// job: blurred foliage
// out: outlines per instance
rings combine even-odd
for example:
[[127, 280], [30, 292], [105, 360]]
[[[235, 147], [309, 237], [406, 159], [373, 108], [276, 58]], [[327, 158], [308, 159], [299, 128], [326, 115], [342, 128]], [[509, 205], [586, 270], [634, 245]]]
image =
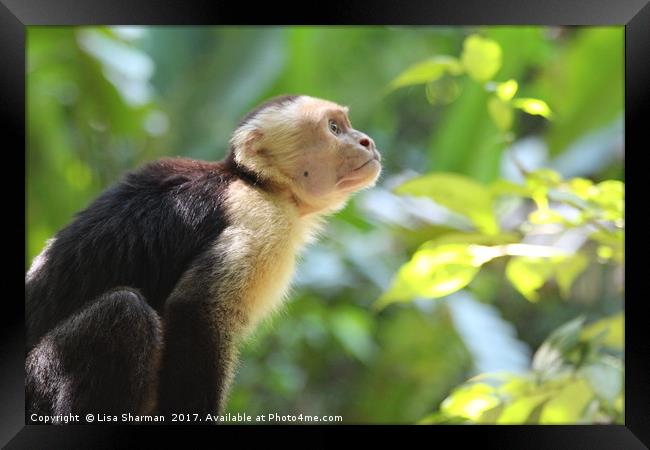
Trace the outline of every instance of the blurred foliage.
[[[558, 173], [549, 169], [541, 169], [526, 174], [524, 186], [499, 179], [489, 187], [484, 187], [469, 178], [457, 175], [437, 172], [410, 180], [396, 188], [397, 193], [429, 197], [437, 203], [468, 217], [476, 229], [466, 233], [461, 230], [449, 231], [423, 243], [414, 254], [409, 262], [402, 266], [391, 286], [380, 298], [378, 305], [383, 306], [394, 301], [410, 301], [417, 297], [436, 298], [446, 296], [468, 285], [482, 266], [496, 258], [511, 256], [505, 268], [505, 274], [517, 290], [531, 302], [540, 299], [537, 292], [551, 277], [555, 279], [562, 295], [568, 298], [574, 280], [585, 270], [590, 260], [610, 261], [623, 264], [623, 228], [624, 184], [616, 180], [607, 180], [594, 185], [589, 179], [579, 178], [563, 181]], [[511, 225], [506, 233], [501, 233], [495, 213], [495, 197], [506, 195], [527, 198], [534, 202], [536, 207], [515, 226]], [[560, 237], [569, 230], [579, 231], [572, 238], [569, 249], [558, 245], [542, 245], [521, 243], [525, 236], [545, 225], [555, 226], [546, 235]], [[550, 206], [553, 194], [559, 206], [569, 206], [563, 213]], [[589, 255], [589, 239], [594, 245]]]
[[[585, 270], [591, 261], [623, 265], [624, 205], [624, 182], [617, 180], [606, 180], [596, 184], [589, 179], [577, 177], [564, 181], [559, 172], [546, 168], [528, 172], [513, 153], [511, 158], [523, 177], [521, 185], [501, 178], [486, 187], [466, 176], [438, 171], [411, 179], [395, 188], [397, 194], [425, 197], [467, 218], [475, 230], [450, 230], [422, 243], [408, 262], [401, 267], [391, 285], [375, 304], [379, 309], [393, 302], [445, 297], [468, 286], [483, 266], [496, 258], [510, 257], [505, 266], [505, 276], [526, 299], [533, 302], [540, 300], [539, 290], [551, 279], [555, 280], [562, 297], [570, 298], [573, 283]], [[523, 375], [501, 373], [492, 384], [485, 382], [491, 374], [481, 374], [453, 391], [441, 404], [439, 411], [425, 417], [419, 423], [566, 423], [621, 422], [623, 418], [622, 403], [623, 394], [622, 337], [623, 317], [621, 313], [591, 325], [581, 336], [583, 318], [571, 321], [553, 332], [533, 356], [532, 371]], [[513, 123], [513, 108], [550, 119], [553, 113], [543, 100], [532, 98], [514, 98], [519, 84], [513, 79], [499, 83], [489, 80], [500, 70], [502, 53], [496, 41], [472, 35], [465, 40], [460, 61], [444, 57], [417, 64], [398, 76], [391, 84], [395, 88], [415, 84], [437, 82], [443, 70], [431, 70], [436, 64], [458, 76], [465, 71], [475, 80], [496, 93], [486, 100], [488, 112], [500, 132], [508, 133]], [[500, 196], [523, 198], [536, 206], [502, 231], [495, 210]], [[556, 240], [544, 245], [527, 243], [527, 237], [537, 232]], [[616, 349], [615, 356], [600, 352], [601, 343], [607, 336]], [[558, 242], [570, 230], [574, 231], [570, 241]], [[429, 67], [427, 78], [423, 67]]]
[[327, 98], [350, 106], [352, 123], [373, 137], [383, 155], [384, 173], [377, 187], [356, 195], [345, 209], [332, 218], [320, 242], [305, 251], [286, 310], [263, 325], [246, 345], [228, 407], [231, 412], [297, 414], [342, 414], [345, 423], [565, 423], [622, 422], [623, 235], [623, 27], [159, 27], [29, 27], [27, 74], [27, 219], [26, 268], [49, 238], [102, 190], [141, 163], [169, 154], [216, 161], [225, 155], [229, 134], [246, 110], [274, 94], [299, 93]]
[[530, 424], [623, 423], [623, 369], [621, 361], [623, 349], [623, 314], [618, 314], [583, 327], [583, 317], [574, 320], [555, 330], [534, 355], [531, 371], [523, 374], [502, 373], [482, 374], [474, 377], [451, 393], [441, 404], [440, 411], [429, 415], [421, 420], [421, 424], [450, 423]]

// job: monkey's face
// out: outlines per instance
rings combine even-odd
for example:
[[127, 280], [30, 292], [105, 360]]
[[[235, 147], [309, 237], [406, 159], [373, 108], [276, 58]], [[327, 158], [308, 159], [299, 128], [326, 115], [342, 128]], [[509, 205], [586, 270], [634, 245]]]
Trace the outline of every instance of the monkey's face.
[[373, 140], [368, 136], [352, 127], [347, 114], [347, 108], [322, 100], [307, 98], [299, 109], [303, 122], [301, 139], [295, 149], [298, 157], [292, 172], [292, 178], [297, 181], [297, 186], [306, 195], [314, 200], [324, 200], [330, 198], [339, 198], [375, 183], [381, 170], [380, 155]]
[[[296, 99], [278, 106], [266, 107], [249, 125], [249, 149], [240, 162], [261, 174], [277, 181], [288, 187], [299, 201], [313, 211], [334, 210], [341, 207], [352, 192], [374, 185], [381, 171], [380, 155], [370, 137], [352, 127], [347, 114], [348, 109], [332, 102], [305, 96], [301, 96]], [[238, 130], [232, 143], [237, 144]]]

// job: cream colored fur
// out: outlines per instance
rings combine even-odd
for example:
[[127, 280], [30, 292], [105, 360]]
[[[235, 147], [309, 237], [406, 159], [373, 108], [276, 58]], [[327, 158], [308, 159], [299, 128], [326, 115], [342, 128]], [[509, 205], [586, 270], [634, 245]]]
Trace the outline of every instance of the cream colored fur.
[[314, 238], [322, 222], [317, 216], [299, 217], [293, 205], [287, 200], [253, 188], [240, 180], [231, 184], [227, 191], [225, 204], [231, 224], [220, 236], [214, 249], [215, 254], [225, 256], [220, 272], [216, 278], [218, 282], [214, 293], [239, 320], [239, 325], [247, 331], [253, 328], [260, 320], [278, 307], [287, 295], [294, 270], [296, 258], [302, 248], [310, 239]]

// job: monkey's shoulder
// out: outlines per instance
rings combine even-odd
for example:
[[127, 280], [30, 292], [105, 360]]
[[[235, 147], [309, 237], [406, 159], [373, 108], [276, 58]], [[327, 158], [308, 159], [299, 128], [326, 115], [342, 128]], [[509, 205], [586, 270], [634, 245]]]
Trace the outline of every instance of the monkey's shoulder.
[[50, 304], [64, 312], [67, 304], [71, 307], [88, 300], [115, 286], [129, 286], [140, 289], [152, 304], [161, 304], [189, 264], [208, 246], [216, 240], [227, 224], [222, 201], [224, 192], [232, 178], [219, 164], [179, 158], [165, 158], [145, 165], [127, 174], [119, 181], [100, 194], [88, 207], [76, 214], [74, 219], [58, 232], [35, 260], [26, 277], [28, 303]]
[[165, 157], [148, 163], [131, 172], [127, 173], [119, 185], [123, 187], [130, 187], [140, 190], [144, 188], [166, 190], [180, 186], [189, 187], [196, 185], [207, 184], [216, 188], [223, 187], [233, 181], [234, 176], [222, 161], [216, 162], [210, 162], [179, 157]]

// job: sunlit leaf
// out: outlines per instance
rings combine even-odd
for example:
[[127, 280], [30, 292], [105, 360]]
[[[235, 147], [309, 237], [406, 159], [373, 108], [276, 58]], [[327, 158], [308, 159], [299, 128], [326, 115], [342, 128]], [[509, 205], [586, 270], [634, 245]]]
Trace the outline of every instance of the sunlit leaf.
[[538, 169], [528, 174], [526, 178], [526, 183], [529, 188], [533, 189], [541, 186], [549, 188], [554, 188], [558, 186], [562, 179], [561, 175], [557, 171], [550, 169], [544, 168], [542, 169]]
[[496, 423], [503, 410], [505, 406], [503, 403], [500, 403], [495, 406], [491, 408], [484, 411], [478, 418], [474, 420], [474, 423], [483, 424], [492, 424]]
[[567, 186], [572, 193], [581, 199], [589, 202], [598, 206], [601, 210], [600, 212], [589, 210], [585, 212], [593, 217], [599, 217], [603, 219], [615, 221], [622, 220], [624, 211], [624, 183], [617, 180], [607, 180], [595, 185], [589, 180], [581, 178], [575, 178], [568, 181]]
[[599, 251], [599, 257], [602, 253], [602, 257], [606, 259], [612, 259], [619, 264], [623, 262], [624, 254], [624, 231], [620, 229], [608, 231], [602, 229], [598, 229], [590, 234], [589, 238], [599, 243], [603, 244], [603, 249]]
[[428, 248], [424, 247], [415, 252], [411, 260], [402, 266], [387, 292], [382, 295], [375, 306], [379, 308], [396, 301], [410, 301], [417, 297], [436, 298], [450, 294], [464, 287], [474, 278], [480, 267], [470, 246], [459, 244], [450, 244]]
[[509, 104], [496, 97], [490, 97], [487, 104], [489, 114], [492, 119], [499, 129], [503, 132], [509, 131], [512, 126], [514, 116], [512, 108]]
[[599, 191], [597, 187], [595, 187], [592, 181], [588, 179], [582, 178], [573, 178], [567, 182], [567, 184], [572, 193], [578, 197], [584, 200], [588, 200], [592, 198], [597, 195]]
[[[599, 354], [581, 367], [576, 367], [572, 355], [584, 348], [583, 332], [584, 317], [577, 317], [554, 330], [539, 348], [533, 359], [533, 372], [518, 374], [503, 372], [483, 373], [473, 377], [454, 391], [441, 405], [440, 413], [460, 415], [471, 419], [471, 423], [523, 424], [545, 423], [554, 424], [587, 423], [597, 420], [610, 420], [610, 408], [622, 413], [621, 399], [622, 395], [623, 367], [621, 360], [608, 355]], [[605, 401], [610, 407], [601, 408]]]
[[599, 258], [603, 260], [607, 260], [611, 259], [614, 255], [614, 251], [611, 246], [599, 245], [597, 249], [597, 254]]
[[522, 185], [503, 179], [499, 179], [490, 184], [490, 190], [493, 195], [509, 195], [523, 197], [531, 197], [531, 190], [526, 186]]
[[513, 106], [514, 107], [520, 109], [527, 113], [531, 115], [539, 115], [549, 119], [553, 116], [550, 107], [543, 100], [531, 98], [518, 98], [511, 101]]
[[501, 233], [494, 235], [489, 235], [478, 233], [448, 232], [439, 237], [429, 241], [423, 244], [423, 248], [433, 248], [433, 247], [445, 244], [474, 244], [486, 246], [518, 242], [521, 238], [519, 234], [513, 232]]
[[488, 81], [498, 72], [501, 67], [502, 59], [502, 49], [496, 41], [482, 37], [478, 35], [471, 35], [465, 39], [461, 59], [464, 67], [471, 77], [477, 81], [482, 82]]
[[552, 209], [548, 208], [544, 208], [542, 209], [538, 209], [533, 211], [529, 214], [528, 219], [532, 224], [546, 224], [563, 223], [566, 221], [563, 215]]
[[424, 84], [438, 79], [446, 72], [453, 75], [457, 75], [463, 72], [463, 67], [457, 59], [449, 56], [440, 55], [413, 65], [398, 75], [389, 85], [389, 89], [395, 89], [411, 85]]
[[624, 234], [623, 230], [605, 230], [601, 228], [593, 232], [589, 236], [590, 238], [598, 242], [614, 247], [622, 246], [624, 241]]
[[498, 84], [496, 89], [496, 93], [499, 99], [500, 99], [504, 102], [508, 102], [513, 98], [516, 93], [518, 89], [518, 85], [517, 80], [511, 79], [509, 80]]
[[607, 180], [597, 184], [598, 193], [590, 199], [596, 203], [604, 210], [604, 219], [616, 221], [618, 219], [622, 219], [624, 211], [624, 184], [617, 180]]
[[587, 382], [583, 379], [579, 379], [565, 387], [555, 396], [546, 403], [540, 417], [540, 424], [572, 424], [579, 423], [584, 410], [593, 398], [593, 391]]
[[549, 393], [541, 393], [535, 395], [525, 396], [518, 398], [504, 406], [501, 414], [496, 423], [501, 424], [524, 424], [534, 409], [550, 398], [551, 394]]
[[506, 378], [505, 378], [499, 388], [499, 392], [510, 398], [520, 397], [532, 394], [534, 388], [534, 384], [527, 375], [510, 375]]
[[508, 263], [506, 267], [506, 276], [517, 290], [527, 299], [534, 302], [539, 301], [539, 296], [537, 292], [554, 273], [553, 266], [546, 258], [514, 257]]
[[604, 199], [614, 201], [618, 201], [623, 197], [624, 193], [624, 182], [617, 180], [606, 180], [597, 184], [597, 188], [599, 189], [599, 196]]
[[581, 273], [582, 274], [587, 267], [590, 259], [583, 253], [576, 253], [557, 264], [555, 272], [556, 272], [555, 276], [562, 295], [566, 298], [570, 298], [571, 288], [573, 283]]
[[487, 384], [481, 383], [473, 383], [456, 389], [452, 394], [443, 401], [441, 405], [441, 411], [449, 415], [466, 417], [470, 419], [478, 419], [485, 411], [496, 406], [499, 402], [493, 387]]
[[468, 177], [452, 173], [435, 173], [418, 177], [404, 183], [396, 189], [396, 193], [418, 196], [425, 196], [450, 209], [466, 216], [482, 231], [489, 234], [497, 234], [499, 229], [493, 208], [493, 198], [487, 188]]
[[605, 332], [606, 334], [601, 344], [617, 350], [622, 350], [624, 341], [624, 321], [623, 312], [619, 313], [592, 323], [584, 327], [581, 335], [581, 339], [588, 340], [593, 338], [601, 333]]

